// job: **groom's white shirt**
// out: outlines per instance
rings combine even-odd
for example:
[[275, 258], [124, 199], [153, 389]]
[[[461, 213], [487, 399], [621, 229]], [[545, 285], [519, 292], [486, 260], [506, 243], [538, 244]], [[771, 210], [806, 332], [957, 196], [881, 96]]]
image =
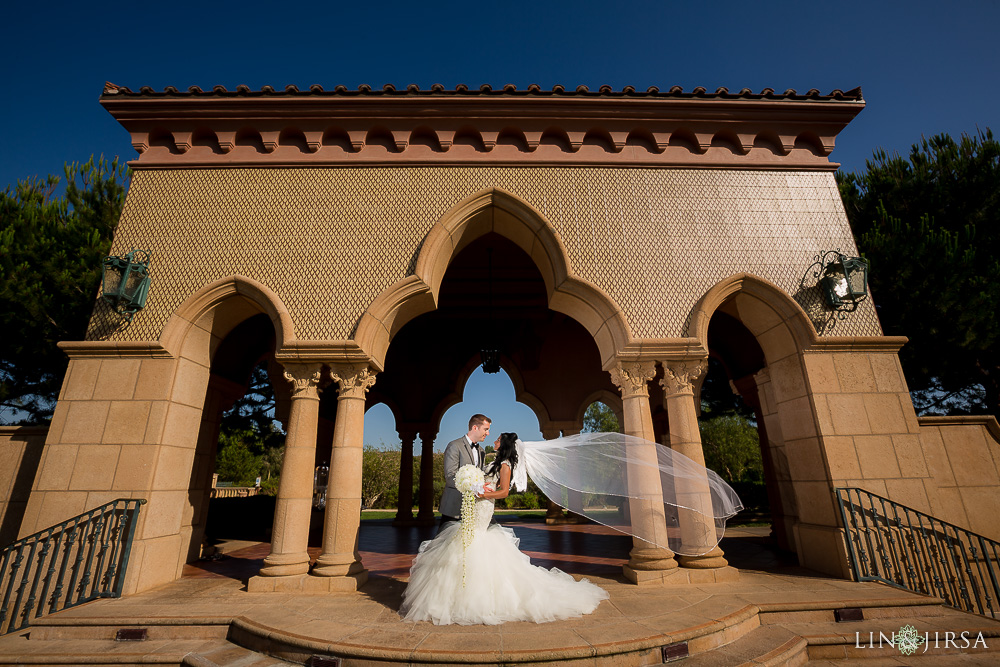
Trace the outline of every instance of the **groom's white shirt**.
[[478, 452], [474, 444], [471, 440], [467, 434], [464, 437], [466, 443], [470, 450], [473, 461], [473, 465], [479, 467], [479, 463]]

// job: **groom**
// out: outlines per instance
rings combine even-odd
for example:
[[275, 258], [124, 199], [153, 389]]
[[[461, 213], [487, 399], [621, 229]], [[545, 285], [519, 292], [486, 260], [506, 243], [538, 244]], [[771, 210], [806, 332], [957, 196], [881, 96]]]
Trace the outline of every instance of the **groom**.
[[470, 419], [468, 433], [458, 439], [451, 441], [446, 447], [444, 454], [444, 476], [445, 486], [440, 502], [441, 522], [439, 531], [450, 521], [458, 521], [461, 513], [462, 496], [455, 486], [455, 476], [460, 467], [469, 463], [485, 470], [485, 453], [480, 445], [489, 435], [491, 420], [483, 414], [475, 414]]

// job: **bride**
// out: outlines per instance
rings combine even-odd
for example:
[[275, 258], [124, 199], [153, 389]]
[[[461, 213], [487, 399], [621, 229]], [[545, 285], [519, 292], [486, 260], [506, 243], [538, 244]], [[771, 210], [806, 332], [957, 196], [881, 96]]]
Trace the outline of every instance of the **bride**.
[[[406, 621], [431, 621], [436, 624], [498, 624], [511, 621], [532, 621], [539, 623], [576, 617], [593, 612], [601, 601], [609, 597], [606, 591], [584, 579], [579, 581], [557, 568], [547, 569], [531, 565], [529, 557], [518, 549], [519, 540], [511, 529], [491, 523], [495, 500], [508, 497], [515, 470], [526, 462], [518, 460], [517, 434], [504, 432], [495, 442], [496, 456], [486, 474], [487, 484], [475, 502], [472, 517], [463, 517], [462, 522], [448, 522], [435, 539], [422, 543], [410, 571], [410, 581], [404, 593], [400, 613]], [[519, 488], [525, 484], [523, 475], [518, 475]]]

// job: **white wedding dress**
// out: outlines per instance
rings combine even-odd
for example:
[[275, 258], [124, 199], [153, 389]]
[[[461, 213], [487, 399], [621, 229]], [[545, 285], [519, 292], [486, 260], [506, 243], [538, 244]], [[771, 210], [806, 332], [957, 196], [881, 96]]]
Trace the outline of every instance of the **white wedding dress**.
[[601, 601], [610, 597], [606, 591], [585, 579], [578, 581], [558, 568], [546, 569], [531, 565], [529, 557], [518, 550], [519, 540], [511, 529], [490, 523], [494, 509], [493, 499], [478, 499], [475, 504], [474, 532], [470, 544], [464, 548], [460, 522], [449, 522], [435, 539], [423, 542], [410, 571], [410, 581], [404, 593], [400, 613], [406, 621], [431, 621], [436, 624], [497, 624], [513, 621], [547, 622], [580, 616], [593, 612]]

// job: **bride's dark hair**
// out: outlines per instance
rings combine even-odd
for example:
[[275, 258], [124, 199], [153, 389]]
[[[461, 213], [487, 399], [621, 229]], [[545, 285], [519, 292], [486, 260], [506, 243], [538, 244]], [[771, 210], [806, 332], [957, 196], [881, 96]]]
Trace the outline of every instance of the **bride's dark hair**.
[[492, 475], [498, 475], [503, 461], [508, 461], [512, 471], [517, 462], [517, 455], [516, 442], [518, 438], [517, 433], [501, 433], [500, 438], [500, 443], [496, 451], [496, 456], [492, 462], [487, 474]]

